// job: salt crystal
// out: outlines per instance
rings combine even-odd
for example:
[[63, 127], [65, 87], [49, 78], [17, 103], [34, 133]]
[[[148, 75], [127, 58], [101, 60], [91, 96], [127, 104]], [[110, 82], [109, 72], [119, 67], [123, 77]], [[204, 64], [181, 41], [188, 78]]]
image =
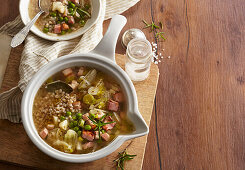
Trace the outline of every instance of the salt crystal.
[[162, 60], [157, 61], [160, 63], [161, 61]]
[[163, 58], [163, 56], [160, 57]]
[[169, 60], [171, 57], [172, 56], [168, 56]]

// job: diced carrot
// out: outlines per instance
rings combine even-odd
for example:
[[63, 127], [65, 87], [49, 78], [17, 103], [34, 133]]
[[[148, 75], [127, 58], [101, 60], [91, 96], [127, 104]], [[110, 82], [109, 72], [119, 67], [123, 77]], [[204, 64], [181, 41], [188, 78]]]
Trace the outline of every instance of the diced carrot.
[[68, 25], [65, 23], [63, 23], [62, 26], [62, 30], [68, 30], [69, 29], [69, 25]]

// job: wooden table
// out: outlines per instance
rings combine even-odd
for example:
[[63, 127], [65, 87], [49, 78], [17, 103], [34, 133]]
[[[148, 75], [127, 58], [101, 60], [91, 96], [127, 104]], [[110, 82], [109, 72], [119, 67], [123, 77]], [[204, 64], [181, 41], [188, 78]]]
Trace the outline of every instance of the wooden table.
[[[245, 0], [172, 0], [140, 0], [142, 1], [123, 14], [128, 18], [128, 22], [124, 30], [131, 28], [143, 28], [141, 20], [144, 19], [149, 22], [152, 20], [157, 23], [161, 20], [167, 40], [164, 42], [158, 42], [158, 50], [165, 49], [162, 53], [165, 57], [159, 65], [160, 73], [160, 77], [154, 112], [152, 118], [144, 162], [143, 169], [147, 170], [170, 169], [211, 169], [215, 170], [220, 169], [230, 169], [239, 170], [245, 169], [245, 56]], [[18, 0], [2, 1], [0, 8], [0, 25], [15, 18], [18, 14]], [[0, 163], [0, 169], [7, 169], [26, 168], [4, 163]], [[157, 41], [154, 37], [154, 32], [144, 31], [149, 41]], [[124, 54], [125, 52], [119, 43], [116, 52]], [[105, 29], [109, 23], [105, 22]]]

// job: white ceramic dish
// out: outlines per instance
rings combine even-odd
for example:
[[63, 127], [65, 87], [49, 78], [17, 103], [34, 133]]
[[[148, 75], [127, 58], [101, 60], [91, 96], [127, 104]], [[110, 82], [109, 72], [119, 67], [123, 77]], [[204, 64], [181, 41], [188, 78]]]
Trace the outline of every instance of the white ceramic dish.
[[[63, 161], [80, 163], [93, 161], [99, 159], [108, 155], [114, 151], [121, 146], [124, 141], [134, 138], [142, 136], [148, 134], [148, 127], [145, 122], [138, 109], [138, 104], [136, 92], [134, 87], [131, 81], [128, 76], [115, 62], [115, 49], [118, 35], [126, 22], [126, 18], [120, 15], [118, 15], [113, 17], [111, 23], [105, 36], [94, 50], [89, 53], [85, 54], [76, 54], [68, 55], [64, 56], [52, 61], [46, 65], [39, 71], [36, 73], [28, 85], [23, 95], [21, 108], [23, 125], [28, 135], [35, 145], [41, 150], [47, 154], [52, 157]], [[127, 114], [129, 118], [135, 126], [136, 130], [132, 134], [124, 135], [120, 135], [113, 140], [109, 145], [95, 152], [87, 154], [72, 154], [64, 153], [55, 149], [50, 146], [44, 141], [41, 138], [35, 128], [32, 115], [32, 109], [35, 96], [41, 85], [45, 82], [47, 78], [60, 71], [68, 67], [79, 66], [84, 66], [82, 65], [93, 67], [113, 76], [117, 79], [121, 86], [123, 90], [127, 100]]]
[[[98, 20], [101, 8], [101, 0], [91, 0], [92, 6], [91, 4], [92, 10], [91, 18], [86, 22], [85, 26], [75, 31], [65, 35], [59, 36], [51, 36], [45, 33], [44, 33], [40, 30], [34, 25], [32, 26], [31, 31], [38, 36], [39, 36], [45, 39], [53, 41], [59, 41], [72, 39], [77, 37], [83, 34], [93, 26], [97, 21]], [[25, 25], [32, 20], [30, 19], [28, 10], [30, 0], [20, 0], [19, 4], [19, 8], [20, 14], [22, 21]]]

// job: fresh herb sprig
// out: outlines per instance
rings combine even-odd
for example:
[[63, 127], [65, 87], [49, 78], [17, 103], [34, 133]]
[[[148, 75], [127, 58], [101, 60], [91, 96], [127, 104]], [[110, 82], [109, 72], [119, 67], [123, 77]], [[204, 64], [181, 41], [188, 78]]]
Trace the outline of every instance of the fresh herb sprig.
[[157, 32], [155, 35], [155, 36], [157, 39], [162, 38], [165, 42], [166, 38], [163, 36], [164, 32]]
[[96, 131], [98, 130], [99, 136], [99, 141], [101, 141], [101, 137], [100, 132], [102, 133], [102, 129], [103, 131], [102, 127], [107, 124], [115, 123], [115, 121], [113, 121], [105, 123], [102, 121], [107, 115], [102, 116], [99, 120], [95, 120], [93, 117], [89, 116], [89, 118], [96, 126], [97, 127], [93, 130]]
[[116, 166], [117, 170], [120, 168], [122, 170], [124, 170], [124, 161], [131, 160], [137, 155], [131, 155], [127, 153], [127, 148], [125, 149], [121, 152], [118, 153], [119, 157], [112, 162], [116, 162], [117, 164], [117, 168]]
[[159, 22], [160, 28], [163, 29], [163, 25], [162, 22]]
[[144, 20], [142, 20], [145, 25], [144, 29], [151, 27], [149, 28], [151, 28], [151, 32], [155, 30], [155, 29], [159, 29], [161, 27], [157, 26], [152, 20], [151, 24], [149, 24]]
[[158, 40], [159, 39], [162, 38], [165, 42], [166, 38], [163, 36], [164, 32], [157, 32], [158, 29], [163, 29], [163, 25], [162, 22], [159, 22], [159, 25], [161, 26], [156, 25], [152, 20], [151, 24], [148, 23], [144, 20], [141, 21], [145, 24], [145, 27], [142, 29], [150, 28], [150, 32], [155, 31], [156, 31], [155, 36]]
[[83, 14], [88, 15], [86, 16], [91, 17], [91, 15], [86, 11], [80, 8], [77, 8], [77, 11], [80, 16], [83, 16]]

